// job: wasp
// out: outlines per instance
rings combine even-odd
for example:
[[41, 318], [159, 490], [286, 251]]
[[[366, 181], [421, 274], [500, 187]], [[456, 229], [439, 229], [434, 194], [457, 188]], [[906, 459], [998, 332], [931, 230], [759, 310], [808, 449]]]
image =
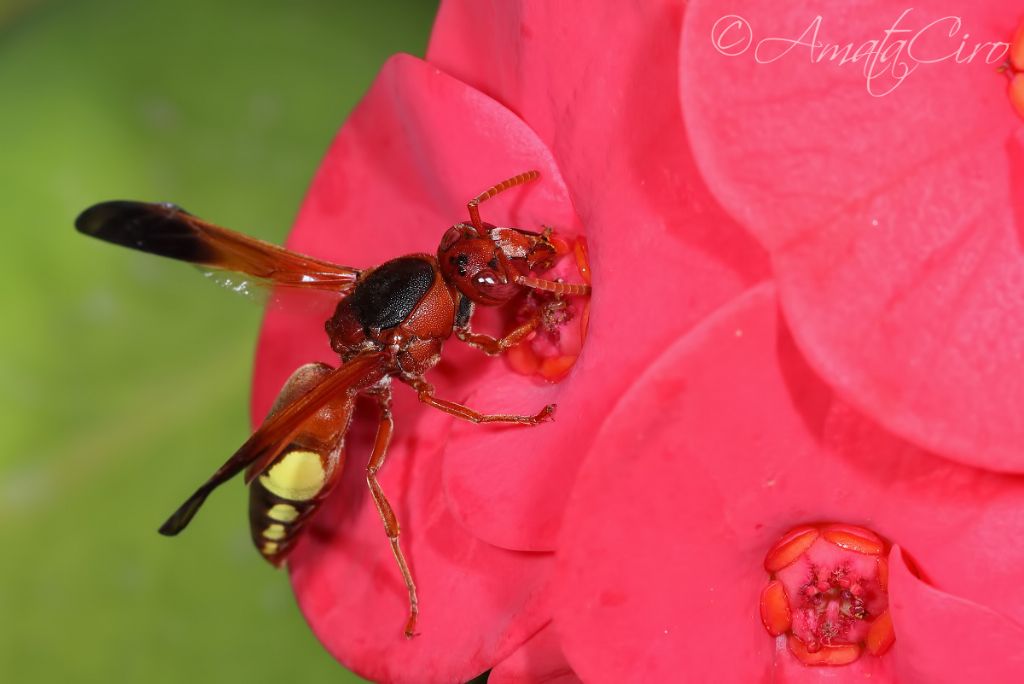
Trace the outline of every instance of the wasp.
[[[457, 223], [446, 230], [435, 254], [409, 254], [363, 270], [314, 259], [209, 223], [172, 204], [110, 200], [82, 211], [74, 224], [79, 232], [118, 245], [195, 264], [206, 269], [238, 272], [265, 285], [328, 291], [341, 296], [325, 327], [332, 349], [341, 357], [338, 368], [316, 362], [299, 367], [285, 384], [267, 418], [248, 440], [168, 518], [159, 531], [174, 536], [186, 527], [213, 490], [243, 470], [250, 489], [249, 519], [252, 539], [260, 554], [275, 567], [283, 564], [306, 525], [339, 480], [342, 468], [344, 443], [358, 396], [369, 396], [379, 407], [379, 420], [366, 470], [368, 487], [408, 591], [409, 615], [403, 632], [413, 637], [419, 610], [416, 587], [399, 542], [401, 526], [378, 480], [393, 432], [391, 390], [394, 379], [411, 387], [422, 403], [473, 423], [536, 425], [552, 417], [556, 405], [546, 405], [536, 415], [484, 414], [456, 402], [437, 397], [425, 374], [439, 362], [443, 345], [451, 336], [494, 356], [525, 340], [572, 297], [589, 297], [590, 285], [542, 278], [567, 249], [550, 228], [537, 232], [482, 222], [478, 205], [505, 190], [538, 179], [536, 170], [505, 179], [467, 202], [469, 221]], [[501, 338], [474, 332], [470, 324], [476, 306], [503, 306], [524, 291], [545, 293], [549, 299]]]

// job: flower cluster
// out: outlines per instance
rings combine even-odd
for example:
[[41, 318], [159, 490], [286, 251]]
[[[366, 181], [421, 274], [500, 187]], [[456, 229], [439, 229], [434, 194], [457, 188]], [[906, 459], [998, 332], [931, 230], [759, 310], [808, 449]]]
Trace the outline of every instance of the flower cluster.
[[[396, 433], [380, 480], [396, 509], [422, 604], [418, 637], [402, 638], [407, 596], [358, 466], [373, 434], [357, 422], [346, 444], [351, 468], [289, 561], [300, 606], [320, 640], [346, 667], [377, 681], [462, 682], [490, 668], [492, 681], [764, 681], [771, 679], [904, 682], [1024, 682], [1024, 388], [1018, 369], [1024, 356], [1024, 137], [1014, 108], [1018, 59], [1003, 71], [981, 60], [924, 65], [881, 98], [869, 92], [854, 65], [796, 56], [763, 64], [724, 55], [709, 39], [722, 16], [741, 17], [767, 35], [798, 36], [814, 16], [824, 17], [858, 43], [886, 28], [906, 8], [888, 0], [856, 5], [835, 0], [785, 4], [738, 0], [658, 0], [644, 3], [452, 2], [441, 6], [426, 59], [393, 57], [332, 144], [288, 240], [292, 249], [362, 267], [405, 253], [429, 252], [479, 189], [528, 169], [540, 169], [542, 181], [487, 210], [495, 222], [586, 237], [594, 290], [585, 345], [568, 375], [554, 385], [452, 342], [431, 379], [445, 395], [486, 411], [531, 413], [548, 402], [560, 405], [556, 422], [528, 430], [462, 424], [418, 406], [412, 393], [395, 392]], [[335, 362], [310, 311], [280, 307], [268, 313], [258, 356], [253, 408], [261, 417], [290, 370], [313, 359]], [[953, 14], [985, 39], [1011, 41], [1019, 19], [998, 2], [918, 11], [921, 25]]]

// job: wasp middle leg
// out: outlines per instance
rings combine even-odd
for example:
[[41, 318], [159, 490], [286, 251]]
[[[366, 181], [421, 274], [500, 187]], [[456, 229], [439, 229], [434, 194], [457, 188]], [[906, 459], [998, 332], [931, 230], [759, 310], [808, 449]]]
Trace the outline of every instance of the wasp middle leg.
[[456, 334], [458, 339], [480, 350], [489, 355], [498, 355], [517, 345], [538, 328], [542, 321], [541, 313], [537, 312], [503, 337], [497, 338], [485, 334], [473, 332], [468, 324], [463, 328], [457, 329]]
[[556, 404], [548, 404], [534, 416], [513, 414], [484, 414], [459, 403], [438, 398], [434, 394], [434, 388], [422, 378], [402, 379], [416, 390], [420, 401], [425, 404], [461, 419], [467, 420], [474, 423], [506, 423], [528, 425], [537, 425], [552, 417], [556, 408]]

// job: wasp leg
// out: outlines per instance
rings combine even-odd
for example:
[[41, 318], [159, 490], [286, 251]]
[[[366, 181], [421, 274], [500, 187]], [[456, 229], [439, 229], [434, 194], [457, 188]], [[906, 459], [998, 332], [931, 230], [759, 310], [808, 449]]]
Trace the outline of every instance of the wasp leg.
[[537, 312], [523, 323], [501, 338], [497, 338], [484, 334], [473, 332], [468, 324], [464, 327], [456, 330], [456, 336], [462, 341], [480, 350], [489, 355], [498, 355], [517, 345], [521, 342], [541, 324], [542, 320], [541, 312]]
[[396, 516], [377, 479], [377, 473], [384, 464], [393, 429], [390, 387], [375, 394], [381, 411], [381, 415], [371, 455], [366, 470], [367, 482], [373, 499], [381, 518], [394, 555], [408, 590], [410, 609], [409, 616], [404, 630], [406, 638], [412, 638], [415, 634], [415, 630], [418, 614], [418, 599], [415, 584], [407, 562], [399, 544], [400, 527]]
[[421, 378], [406, 379], [402, 379], [416, 390], [420, 401], [432, 407], [456, 417], [475, 423], [507, 423], [527, 425], [537, 425], [552, 417], [556, 408], [556, 404], [548, 404], [534, 416], [510, 414], [483, 414], [464, 405], [451, 401], [438, 398], [434, 395], [434, 388]]

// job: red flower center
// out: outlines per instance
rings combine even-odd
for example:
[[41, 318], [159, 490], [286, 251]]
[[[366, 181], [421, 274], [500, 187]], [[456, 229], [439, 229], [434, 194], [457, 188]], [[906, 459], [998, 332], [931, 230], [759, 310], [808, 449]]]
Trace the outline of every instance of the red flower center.
[[1001, 67], [1010, 79], [1008, 93], [1011, 103], [1019, 115], [1024, 119], [1024, 72], [1024, 34], [1024, 20], [1015, 32], [1010, 45], [1008, 61]]
[[809, 665], [844, 665], [856, 661], [864, 649], [875, 655], [881, 655], [893, 644], [894, 634], [888, 611], [886, 543], [871, 531], [857, 526], [841, 524], [799, 526], [789, 531], [770, 549], [763, 563], [771, 578], [761, 593], [760, 606], [762, 621], [770, 634], [777, 637], [786, 634], [791, 652], [802, 662]]
[[[539, 328], [528, 336], [524, 342], [510, 349], [507, 354], [508, 361], [515, 371], [525, 375], [537, 375], [549, 382], [557, 382], [566, 376], [580, 354], [586, 336], [590, 304], [589, 297], [567, 299], [541, 292], [531, 292], [521, 306], [516, 322], [521, 322], [540, 309], [542, 322]], [[572, 246], [563, 243], [560, 253], [567, 254], [571, 252], [577, 277], [569, 278], [575, 282], [591, 283], [589, 262], [584, 238], [577, 238]]]

